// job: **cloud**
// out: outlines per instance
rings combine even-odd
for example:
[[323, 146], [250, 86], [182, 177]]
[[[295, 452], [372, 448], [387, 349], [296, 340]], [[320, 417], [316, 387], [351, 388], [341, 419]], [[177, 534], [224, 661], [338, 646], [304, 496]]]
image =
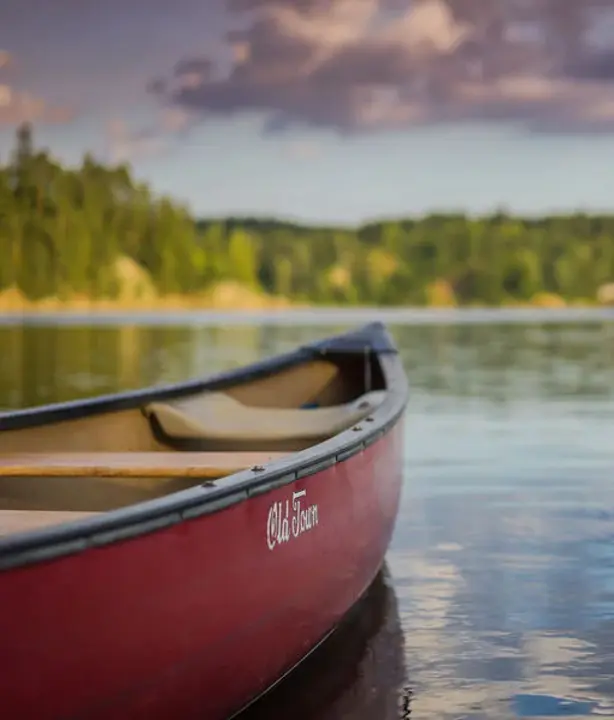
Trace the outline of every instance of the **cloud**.
[[231, 60], [230, 71], [222, 73], [207, 56], [181, 58], [167, 79], [154, 87], [157, 97], [168, 106], [183, 109], [202, 119], [248, 112], [262, 114], [268, 132], [279, 132], [295, 126], [315, 126], [345, 132], [363, 132], [445, 122], [488, 121], [513, 121], [533, 131], [614, 130], [614, 2], [605, 0], [228, 0], [228, 10], [243, 27], [227, 34]]
[[54, 106], [26, 91], [19, 90], [8, 82], [2, 82], [2, 75], [11, 68], [14, 63], [14, 59], [7, 51], [0, 51], [0, 125], [17, 125], [24, 122], [35, 122], [39, 124], [63, 124], [71, 121], [75, 115], [74, 109], [61, 106]]
[[24, 122], [35, 122], [41, 124], [61, 124], [69, 122], [76, 116], [73, 109], [59, 106], [55, 107], [48, 105], [45, 101], [26, 92], [19, 92], [7, 84], [0, 84], [0, 124], [18, 125]]
[[164, 150], [166, 144], [162, 137], [152, 129], [133, 128], [124, 120], [120, 118], [114, 118], [108, 122], [107, 127], [108, 155], [111, 162], [120, 163], [131, 161], [160, 153]]
[[168, 108], [161, 111], [155, 121], [146, 127], [133, 127], [125, 120], [121, 118], [114, 118], [107, 123], [107, 145], [110, 162], [119, 163], [140, 160], [159, 155], [169, 150], [176, 139], [189, 131], [192, 121], [191, 115], [180, 108]]

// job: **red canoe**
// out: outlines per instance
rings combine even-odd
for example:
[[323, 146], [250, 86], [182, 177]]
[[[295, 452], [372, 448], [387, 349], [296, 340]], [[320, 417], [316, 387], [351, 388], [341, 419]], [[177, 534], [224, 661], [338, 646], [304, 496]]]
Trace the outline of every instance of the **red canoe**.
[[396, 347], [379, 322], [207, 380], [0, 414], [0, 715], [11, 720], [190, 718], [214, 720], [232, 717], [282, 678], [330, 634], [371, 583], [383, 563], [397, 513], [402, 480], [403, 416], [409, 390]]

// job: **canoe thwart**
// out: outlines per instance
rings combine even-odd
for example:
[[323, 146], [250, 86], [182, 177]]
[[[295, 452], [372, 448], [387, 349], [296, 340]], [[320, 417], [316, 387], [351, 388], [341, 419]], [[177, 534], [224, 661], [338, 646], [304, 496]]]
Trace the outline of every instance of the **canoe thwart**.
[[153, 477], [169, 478], [173, 477], [216, 478], [226, 476], [256, 466], [262, 466], [284, 457], [286, 453], [259, 452], [90, 452], [64, 452], [60, 453], [30, 453], [0, 454], [0, 477], [37, 477], [44, 476], [67, 477], [81, 476], [86, 477]]

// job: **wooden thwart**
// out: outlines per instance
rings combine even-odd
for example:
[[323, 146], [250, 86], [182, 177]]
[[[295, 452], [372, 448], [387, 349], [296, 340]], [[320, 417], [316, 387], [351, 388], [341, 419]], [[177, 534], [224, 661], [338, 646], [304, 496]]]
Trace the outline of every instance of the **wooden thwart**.
[[73, 521], [97, 515], [99, 513], [86, 512], [42, 511], [0, 510], [0, 535], [2, 535], [38, 529]]
[[74, 453], [25, 453], [0, 455], [0, 477], [39, 477], [43, 476], [64, 477], [127, 477], [160, 478], [186, 477], [208, 479], [226, 476], [256, 466], [261, 466], [284, 457], [286, 453], [264, 452], [129, 452], [122, 453], [104, 452], [89, 453], [76, 452]]

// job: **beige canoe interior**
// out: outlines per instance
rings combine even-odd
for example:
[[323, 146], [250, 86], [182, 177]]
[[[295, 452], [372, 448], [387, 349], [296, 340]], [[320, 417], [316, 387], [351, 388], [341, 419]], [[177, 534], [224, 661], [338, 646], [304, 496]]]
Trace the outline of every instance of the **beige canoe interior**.
[[329, 438], [365, 419], [385, 398], [381, 376], [370, 372], [368, 388], [363, 358], [347, 356], [342, 365], [324, 359], [308, 361], [262, 378], [249, 380], [222, 391], [201, 392], [174, 400], [153, 402], [136, 409], [109, 412], [25, 429], [0, 431], [0, 535], [60, 524], [169, 494], [255, 466], [261, 466]]

